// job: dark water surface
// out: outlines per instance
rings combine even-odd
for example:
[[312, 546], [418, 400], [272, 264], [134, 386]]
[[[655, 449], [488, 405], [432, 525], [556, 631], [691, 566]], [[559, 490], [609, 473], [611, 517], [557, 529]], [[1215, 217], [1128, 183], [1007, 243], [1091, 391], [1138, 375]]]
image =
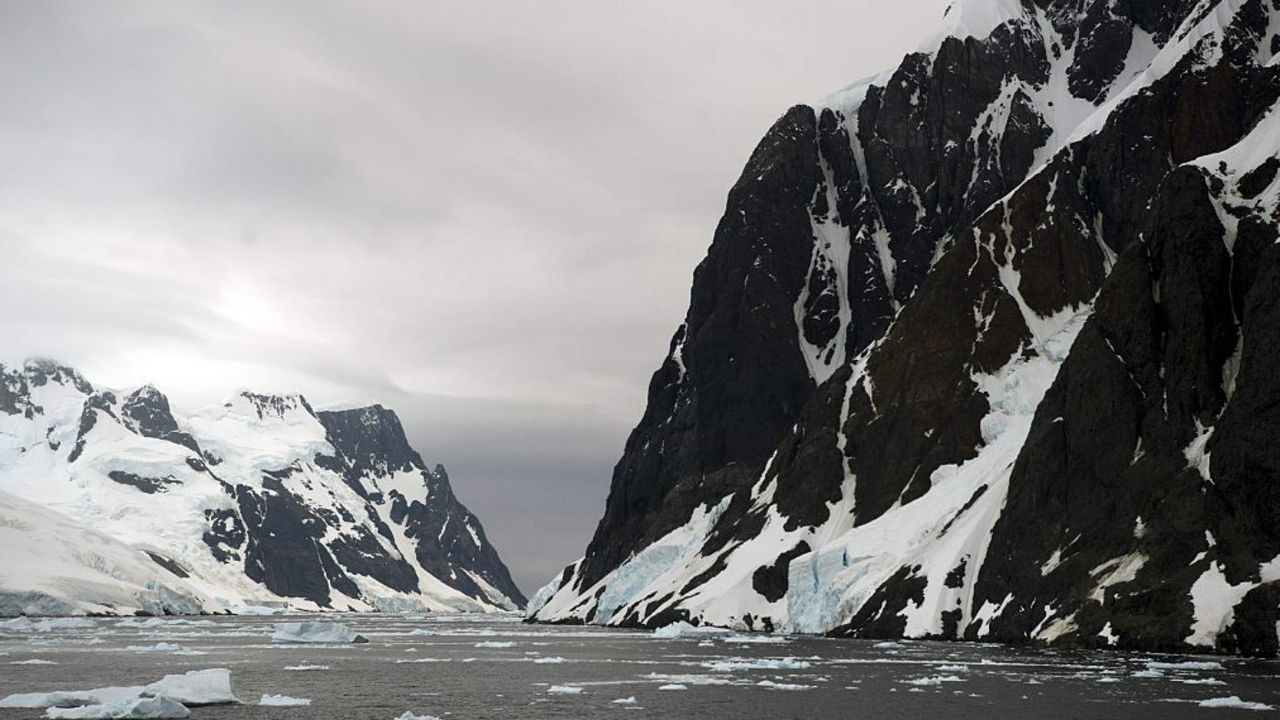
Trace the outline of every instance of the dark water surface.
[[[912, 718], [1251, 718], [1280, 713], [1198, 706], [1202, 700], [1234, 696], [1280, 708], [1280, 663], [1221, 658], [1034, 651], [985, 645], [918, 642], [895, 644], [804, 637], [700, 636], [660, 639], [648, 632], [524, 625], [512, 617], [363, 615], [335, 617], [371, 639], [367, 645], [321, 646], [271, 644], [269, 635], [280, 616], [151, 621], [152, 627], [134, 627], [135, 620], [97, 619], [93, 627], [21, 632], [0, 629], [0, 694], [144, 684], [167, 674], [214, 667], [230, 668], [242, 706], [193, 708], [192, 718], [393, 720], [407, 711], [453, 720], [559, 718]], [[264, 692], [311, 699], [310, 707], [260, 707], [256, 704]], [[42, 717], [42, 710], [0, 710], [0, 720]], [[553, 693], [553, 685], [581, 690]], [[57, 664], [13, 664], [35, 659]], [[310, 665], [328, 669], [285, 670]]]

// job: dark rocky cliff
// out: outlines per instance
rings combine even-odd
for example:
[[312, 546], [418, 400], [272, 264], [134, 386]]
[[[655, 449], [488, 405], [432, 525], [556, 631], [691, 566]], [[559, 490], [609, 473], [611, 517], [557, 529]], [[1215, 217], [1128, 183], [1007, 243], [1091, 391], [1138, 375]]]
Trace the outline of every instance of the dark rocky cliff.
[[[1276, 591], [1268, 564], [1279, 554], [1273, 509], [1277, 462], [1264, 447], [1274, 443], [1265, 342], [1272, 332], [1270, 266], [1277, 221], [1273, 192], [1280, 138], [1263, 128], [1279, 97], [1275, 2], [1027, 2], [982, 38], [957, 31], [821, 108], [794, 107], [768, 133], [735, 187], [708, 257], [695, 274], [690, 313], [650, 387], [650, 403], [614, 475], [607, 511], [583, 560], [535, 601], [535, 619], [653, 625], [677, 619], [871, 636], [901, 635], [1085, 642], [1151, 648], [1275, 649]], [[1241, 601], [1237, 619], [1220, 628], [1195, 603], [1213, 585]], [[919, 530], [893, 549], [868, 541], [914, 523]], [[619, 602], [610, 587], [638, 586]]]

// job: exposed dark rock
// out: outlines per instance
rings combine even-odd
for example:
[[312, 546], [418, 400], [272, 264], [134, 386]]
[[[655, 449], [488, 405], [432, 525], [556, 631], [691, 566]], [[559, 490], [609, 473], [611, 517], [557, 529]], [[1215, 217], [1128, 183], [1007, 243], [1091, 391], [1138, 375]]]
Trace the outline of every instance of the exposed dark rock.
[[788, 583], [788, 574], [790, 561], [810, 551], [809, 543], [802, 541], [794, 547], [781, 555], [770, 565], [757, 569], [753, 575], [752, 582], [753, 589], [768, 600], [772, 602], [780, 599], [785, 595]]
[[[486, 537], [479, 521], [454, 495], [443, 465], [428, 471], [420, 455], [412, 448], [396, 414], [380, 405], [350, 410], [317, 414], [337, 455], [317, 458], [319, 464], [342, 475], [346, 483], [369, 503], [389, 503], [391, 522], [403, 523], [406, 535], [417, 542], [416, 558], [422, 567], [444, 583], [473, 598], [500, 603], [471, 576], [477, 577], [522, 607], [526, 599], [510, 577], [509, 572]], [[416, 587], [417, 581], [406, 562], [384, 557], [377, 568], [369, 567], [367, 572], [392, 587]], [[421, 496], [406, 497], [397, 489], [384, 496], [368, 485], [368, 479], [386, 478], [396, 473], [412, 473], [421, 477]], [[368, 565], [359, 560], [377, 546], [371, 536], [358, 543], [342, 542], [334, 547], [340, 561], [349, 568]], [[379, 521], [375, 523], [382, 535], [391, 537], [391, 530]], [[377, 518], [370, 507], [369, 516]]]
[[179, 578], [186, 578], [191, 577], [189, 573], [177, 563], [171, 559], [153, 552], [147, 551], [147, 555], [156, 563]]
[[243, 522], [235, 511], [228, 509], [209, 509], [204, 512], [209, 527], [203, 534], [202, 539], [219, 562], [226, 563], [240, 558], [240, 551], [247, 539]]
[[167, 398], [152, 386], [146, 385], [130, 394], [124, 401], [122, 408], [123, 419], [128, 427], [142, 436], [170, 441], [188, 448], [199, 455], [200, 449], [192, 436], [179, 428], [171, 412]]
[[115, 482], [134, 487], [144, 493], [151, 494], [166, 492], [169, 485], [182, 484], [177, 480], [171, 477], [157, 478], [143, 477], [132, 473], [121, 471], [110, 471], [107, 476]]

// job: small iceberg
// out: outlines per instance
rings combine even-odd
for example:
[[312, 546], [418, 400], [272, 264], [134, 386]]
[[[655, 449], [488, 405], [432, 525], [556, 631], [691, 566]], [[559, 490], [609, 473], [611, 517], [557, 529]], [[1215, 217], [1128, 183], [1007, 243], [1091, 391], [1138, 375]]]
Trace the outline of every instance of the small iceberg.
[[1265, 711], [1275, 709], [1270, 705], [1265, 703], [1253, 701], [1246, 701], [1237, 696], [1215, 698], [1204, 700], [1199, 703], [1199, 707], [1210, 708], [1226, 708], [1259, 711]]
[[48, 632], [56, 630], [73, 629], [90, 629], [96, 627], [96, 623], [91, 619], [74, 617], [55, 617], [33, 621], [23, 615], [9, 620], [0, 621], [0, 631], [29, 633], [30, 632]]
[[54, 707], [47, 711], [46, 716], [50, 718], [87, 719], [181, 719], [190, 717], [190, 711], [186, 706], [167, 697], [138, 697], [107, 704], [100, 704], [66, 708]]
[[312, 702], [310, 699], [293, 697], [285, 695], [273, 694], [263, 694], [258, 704], [261, 706], [286, 707], [296, 707], [309, 706]]
[[363, 643], [369, 642], [366, 637], [357, 634], [348, 625], [334, 622], [308, 621], [306, 622], [293, 622], [277, 623], [272, 637], [272, 643], [311, 643], [334, 644]]
[[239, 704], [239, 699], [233, 694], [230, 670], [223, 668], [208, 669], [168, 675], [144, 688], [145, 692], [150, 695], [168, 697], [190, 707], [199, 706]]
[[730, 629], [710, 626], [696, 626], [684, 621], [679, 621], [653, 630], [654, 639], [673, 639], [691, 636], [701, 637], [711, 635], [729, 635], [733, 634]]
[[9, 708], [39, 709], [47, 708], [47, 716], [51, 718], [185, 718], [190, 715], [187, 707], [236, 704], [240, 702], [232, 691], [230, 671], [224, 668], [214, 668], [178, 674], [165, 675], [161, 680], [145, 686], [118, 686], [79, 691], [61, 691], [12, 694], [0, 700], [0, 707]]

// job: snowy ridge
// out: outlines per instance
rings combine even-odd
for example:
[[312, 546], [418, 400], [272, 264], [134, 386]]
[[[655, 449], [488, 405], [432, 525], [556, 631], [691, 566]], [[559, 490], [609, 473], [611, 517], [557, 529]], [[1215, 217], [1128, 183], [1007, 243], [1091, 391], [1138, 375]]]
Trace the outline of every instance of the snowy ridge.
[[[0, 614], [49, 612], [175, 612], [220, 611], [268, 605], [304, 610], [491, 610], [515, 608], [523, 601], [472, 517], [454, 498], [442, 469], [428, 470], [408, 445], [393, 414], [379, 407], [316, 414], [301, 395], [270, 396], [242, 391], [223, 404], [186, 417], [174, 414], [163, 394], [149, 385], [129, 393], [96, 389], [71, 369], [47, 362], [29, 362], [17, 367], [0, 366], [0, 487], [6, 514], [21, 518], [24, 508], [40, 519], [2, 524], [12, 538], [4, 547], [35, 553], [36, 563], [13, 555], [0, 564]], [[457, 555], [451, 547], [460, 531], [471, 546], [468, 555]], [[435, 531], [456, 519], [456, 532]], [[353, 426], [366, 434], [353, 439]]]

